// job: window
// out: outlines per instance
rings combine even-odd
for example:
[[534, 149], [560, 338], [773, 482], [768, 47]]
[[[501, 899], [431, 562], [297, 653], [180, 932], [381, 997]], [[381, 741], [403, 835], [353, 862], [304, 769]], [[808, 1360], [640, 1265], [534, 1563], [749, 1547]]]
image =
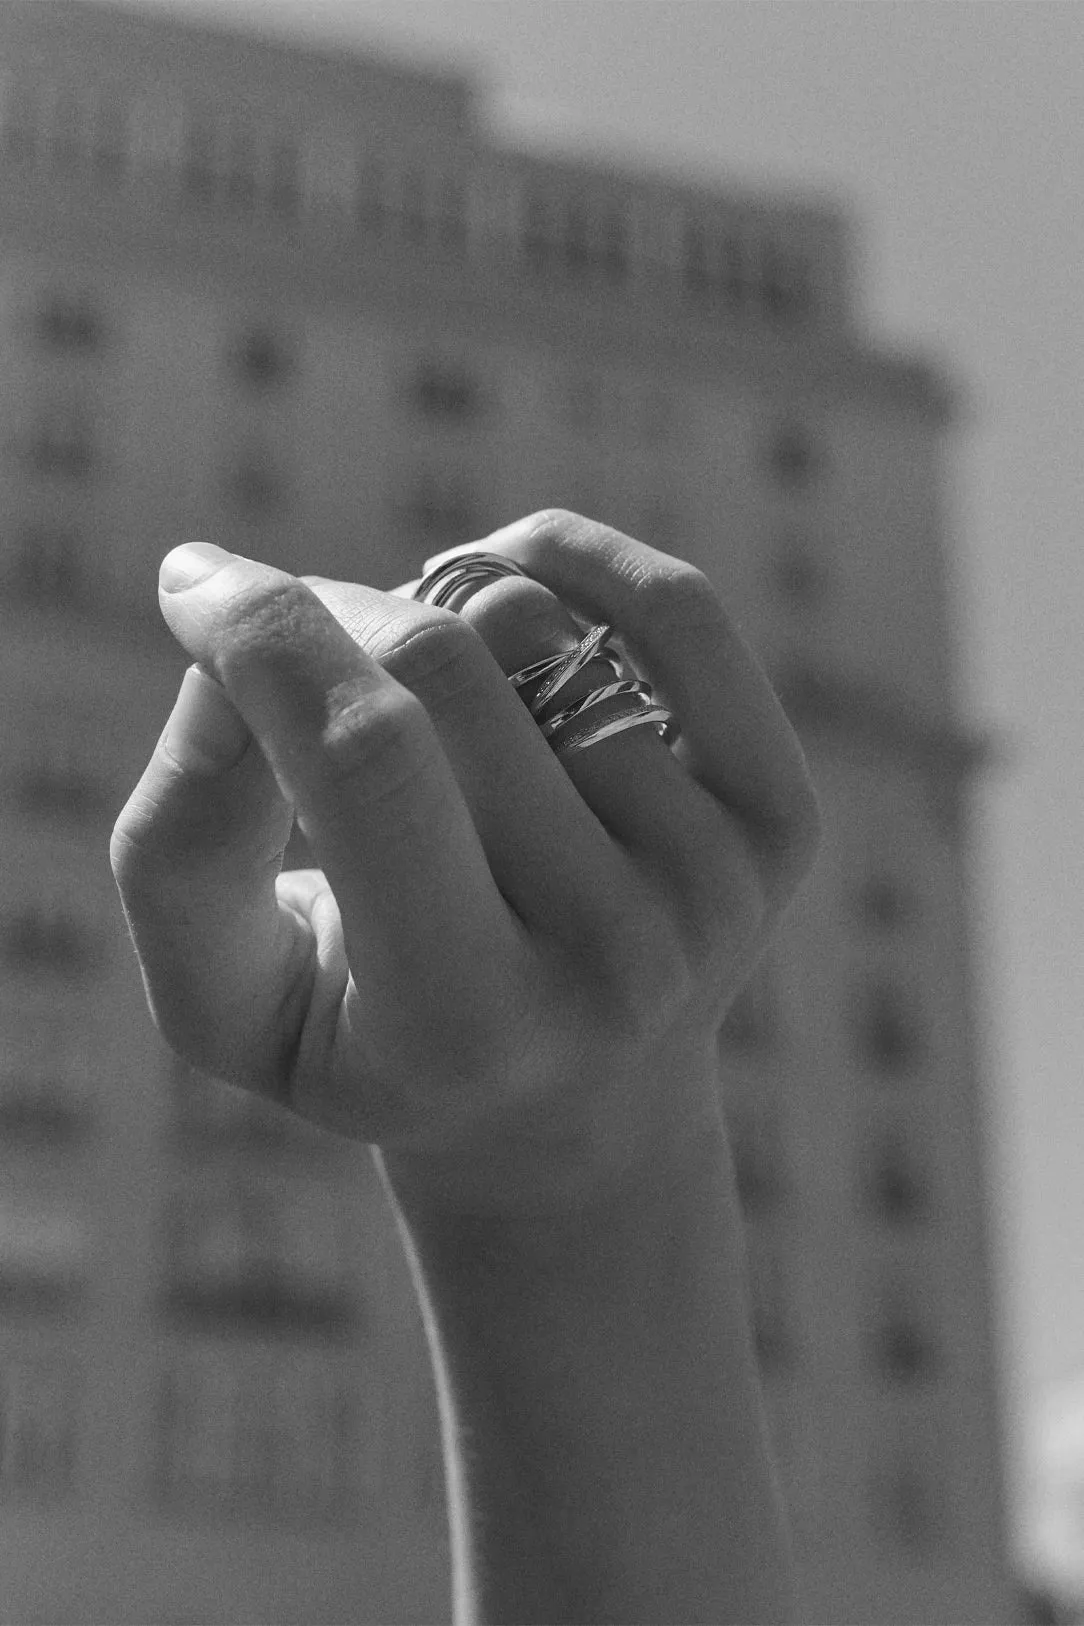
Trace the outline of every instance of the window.
[[48, 296], [42, 303], [36, 316], [36, 335], [42, 346], [53, 351], [89, 352], [99, 348], [103, 336], [101, 319], [87, 299], [57, 294]]
[[431, 361], [422, 364], [416, 372], [410, 388], [410, 398], [416, 410], [427, 416], [447, 420], [462, 420], [477, 416], [483, 407], [483, 393], [477, 379], [465, 368], [454, 364]]
[[779, 429], [771, 440], [767, 452], [767, 465], [769, 473], [777, 484], [791, 490], [806, 489], [819, 471], [819, 462], [811, 437], [805, 429], [798, 425], [788, 425]]
[[356, 198], [356, 216], [359, 223], [368, 230], [375, 232], [382, 230], [386, 221], [388, 211], [387, 196], [387, 176], [383, 165], [375, 159], [370, 159], [361, 165], [358, 174]]
[[29, 161], [37, 153], [41, 111], [37, 92], [21, 82], [14, 84], [9, 76], [4, 87], [3, 127], [2, 131], [3, 149], [6, 157], [16, 162]]
[[88, 147], [85, 115], [80, 96], [74, 89], [63, 87], [56, 92], [51, 109], [48, 149], [50, 161], [55, 168], [62, 170], [76, 168]]
[[128, 109], [106, 91], [96, 110], [92, 138], [92, 153], [94, 165], [101, 177], [116, 177], [124, 169], [128, 153], [129, 140], [128, 123]]
[[226, 479], [226, 491], [229, 502], [240, 517], [252, 519], [267, 519], [284, 510], [287, 505], [287, 491], [284, 477], [264, 451], [253, 451], [243, 455]]
[[864, 1329], [864, 1338], [872, 1370], [892, 1385], [911, 1386], [926, 1383], [936, 1376], [940, 1364], [936, 1342], [929, 1330], [930, 1294], [923, 1281], [916, 1277], [911, 1283], [897, 1275], [886, 1285], [880, 1285], [875, 1291], [876, 1309]]
[[299, 152], [297, 142], [291, 139], [277, 141], [272, 151], [269, 190], [269, 201], [272, 209], [282, 216], [291, 218], [297, 214], [300, 202], [299, 169]]
[[914, 1321], [901, 1314], [896, 1314], [886, 1320], [878, 1330], [874, 1345], [875, 1364], [882, 1375], [897, 1383], [912, 1384], [926, 1380], [933, 1374], [936, 1364], [934, 1350]]
[[641, 510], [641, 528], [637, 533], [641, 539], [657, 549], [668, 552], [680, 551], [682, 543], [682, 517], [676, 504], [666, 498], [653, 497], [646, 500]]
[[312, 1185], [307, 1192], [282, 1192], [254, 1178], [240, 1180], [233, 1174], [220, 1182], [196, 1184], [174, 1192], [164, 1214], [165, 1274], [162, 1303], [167, 1314], [212, 1331], [296, 1335], [312, 1339], [348, 1337], [354, 1330], [356, 1306], [346, 1287], [338, 1220], [332, 1208], [333, 1192]]
[[857, 901], [859, 916], [864, 925], [874, 931], [890, 931], [906, 923], [911, 911], [910, 902], [902, 884], [886, 874], [877, 874], [869, 877], [859, 890]]
[[244, 126], [236, 124], [231, 131], [227, 156], [225, 178], [225, 193], [229, 204], [240, 209], [249, 209], [255, 204], [259, 186], [258, 170], [259, 160], [251, 130]]
[[92, 963], [92, 946], [89, 933], [60, 906], [54, 906], [44, 901], [35, 901], [4, 921], [0, 939], [0, 953], [8, 966], [18, 971], [71, 976], [89, 970]]
[[703, 229], [696, 221], [686, 221], [682, 236], [682, 271], [686, 286], [695, 293], [703, 292], [711, 286], [712, 280], [709, 269], [707, 243]]
[[9, 566], [8, 581], [12, 594], [25, 602], [48, 608], [73, 605], [83, 601], [86, 595], [86, 583], [82, 569], [83, 545], [77, 533], [67, 528], [33, 526], [16, 537], [14, 555]]
[[672, 438], [676, 415], [676, 403], [673, 394], [659, 385], [649, 385], [645, 390], [640, 403], [640, 429], [643, 440], [650, 444], [660, 444]]
[[89, 427], [77, 411], [67, 407], [54, 407], [43, 414], [28, 443], [28, 460], [32, 468], [44, 475], [75, 479], [85, 478], [90, 472], [95, 459]]
[[875, 1536], [886, 1555], [910, 1557], [917, 1561], [929, 1561], [946, 1542], [948, 1508], [943, 1483], [934, 1473], [926, 1455], [904, 1445], [895, 1451], [890, 1465], [873, 1473], [868, 1506]]
[[41, 754], [26, 766], [15, 781], [14, 800], [19, 810], [32, 818], [61, 820], [82, 823], [109, 810], [112, 798], [104, 781], [81, 761], [74, 745], [68, 742], [65, 748], [49, 751], [54, 742], [46, 738], [28, 742], [31, 749], [37, 749]]
[[920, 1172], [902, 1138], [897, 1136], [888, 1139], [879, 1147], [867, 1186], [867, 1200], [871, 1211], [882, 1222], [891, 1226], [906, 1225], [925, 1218], [928, 1212], [929, 1196]]
[[464, 480], [453, 477], [426, 476], [420, 480], [415, 492], [405, 505], [404, 518], [411, 529], [418, 532], [429, 553], [465, 540], [478, 531], [476, 507], [472, 494]]
[[0, 1146], [38, 1148], [73, 1144], [84, 1136], [87, 1126], [87, 1115], [82, 1105], [57, 1082], [33, 1077], [15, 1080], [0, 1076]]
[[524, 200], [522, 238], [524, 255], [534, 268], [540, 270], [548, 265], [556, 253], [559, 234], [554, 221], [552, 207], [547, 200], [536, 194], [528, 194]]
[[76, 1458], [79, 1382], [77, 1374], [60, 1363], [7, 1360], [0, 1368], [0, 1486], [6, 1495], [50, 1498], [61, 1496], [71, 1491]]
[[239, 1367], [206, 1355], [164, 1372], [160, 1380], [158, 1400], [158, 1485], [163, 1492], [221, 1493], [287, 1518], [329, 1515], [346, 1507], [353, 1487], [357, 1440], [356, 1404], [344, 1380], [335, 1370], [311, 1357]]
[[777, 322], [794, 323], [806, 316], [811, 300], [811, 290], [808, 266], [802, 258], [787, 252], [777, 245], [764, 245], [760, 257], [758, 291], [763, 308], [770, 319]]
[[601, 381], [597, 375], [584, 373], [570, 379], [565, 388], [563, 417], [567, 426], [575, 432], [590, 434], [600, 430], [603, 421], [604, 393]]
[[81, 1282], [85, 1239], [80, 1223], [71, 1215], [53, 1211], [11, 1194], [0, 1198], [0, 1306], [6, 1311], [48, 1312], [60, 1307], [78, 1292]]
[[696, 219], [686, 219], [683, 229], [681, 243], [681, 266], [684, 283], [691, 293], [700, 296], [710, 295], [719, 296], [729, 305], [739, 307], [744, 303], [748, 290], [744, 242], [737, 236], [722, 233], [716, 228]]
[[416, 244], [422, 243], [427, 235], [429, 214], [427, 193], [426, 176], [417, 169], [411, 168], [400, 171], [398, 177], [398, 209], [399, 227], [405, 239]]
[[869, 978], [859, 990], [855, 1022], [856, 1040], [859, 1057], [871, 1070], [888, 1075], [898, 1075], [914, 1068], [919, 1059], [920, 1046], [913, 1022], [900, 990], [890, 982]]
[[253, 325], [241, 335], [231, 350], [231, 362], [237, 378], [244, 384], [260, 389], [281, 385], [288, 380], [294, 370], [294, 362], [285, 345], [278, 340], [271, 329], [262, 325]]
[[789, 610], [801, 612], [816, 610], [824, 604], [828, 590], [828, 575], [823, 563], [809, 549], [793, 538], [781, 545], [772, 569], [772, 586], [775, 593]]
[[629, 233], [627, 221], [623, 212], [617, 209], [608, 208], [600, 211], [598, 222], [598, 246], [597, 257], [600, 265], [613, 281], [621, 281], [629, 270]]
[[188, 121], [184, 133], [182, 171], [183, 184], [189, 196], [198, 201], [205, 201], [213, 195], [217, 185], [216, 134], [211, 126], [203, 122]]
[[441, 176], [436, 179], [431, 196], [432, 230], [437, 242], [448, 249], [461, 250], [467, 240], [468, 218], [467, 188], [462, 179], [452, 176]]

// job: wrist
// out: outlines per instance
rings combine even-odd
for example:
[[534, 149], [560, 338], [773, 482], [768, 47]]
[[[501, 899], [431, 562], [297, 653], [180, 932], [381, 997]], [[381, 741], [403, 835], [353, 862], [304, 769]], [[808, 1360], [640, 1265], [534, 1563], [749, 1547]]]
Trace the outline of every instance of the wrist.
[[715, 1033], [670, 1036], [649, 1055], [604, 1078], [586, 1064], [580, 1077], [571, 1080], [558, 1122], [551, 1108], [540, 1123], [527, 1103], [486, 1129], [483, 1140], [422, 1153], [394, 1146], [375, 1148], [383, 1180], [403, 1213], [419, 1223], [449, 1224], [462, 1216], [499, 1222], [502, 1231], [532, 1247], [558, 1246], [564, 1232], [576, 1233], [586, 1223], [608, 1225], [641, 1204], [646, 1190], [685, 1180], [703, 1159], [703, 1148], [724, 1138]]

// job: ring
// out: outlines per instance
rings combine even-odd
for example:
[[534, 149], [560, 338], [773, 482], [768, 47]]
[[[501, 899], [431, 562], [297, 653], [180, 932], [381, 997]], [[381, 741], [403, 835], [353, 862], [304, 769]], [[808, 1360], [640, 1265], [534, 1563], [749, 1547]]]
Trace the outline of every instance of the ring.
[[473, 581], [516, 575], [526, 577], [526, 573], [512, 561], [500, 555], [479, 551], [447, 561], [437, 566], [421, 579], [413, 595], [414, 599], [438, 607], [443, 607], [459, 588]]
[[[637, 675], [623, 675], [621, 655], [607, 642], [614, 628], [604, 623], [592, 628], [574, 649], [532, 663], [507, 677], [557, 755], [582, 750], [602, 739], [634, 727], [651, 725], [668, 746], [680, 738], [680, 726], [672, 712], [654, 701], [651, 686]], [[516, 575], [531, 579], [527, 572], [506, 557], [481, 550], [445, 561], [421, 578], [412, 598], [441, 608], [466, 584]], [[543, 714], [560, 691], [584, 667], [595, 658], [607, 661], [617, 681], [601, 686], [547, 716]], [[619, 700], [623, 703], [604, 720], [586, 721], [586, 714], [599, 705]]]

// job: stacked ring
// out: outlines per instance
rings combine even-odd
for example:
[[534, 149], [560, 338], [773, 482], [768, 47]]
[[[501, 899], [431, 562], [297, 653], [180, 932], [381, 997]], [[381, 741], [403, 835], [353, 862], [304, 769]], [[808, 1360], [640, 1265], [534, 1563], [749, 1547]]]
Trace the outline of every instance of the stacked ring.
[[[667, 745], [679, 738], [680, 727], [670, 710], [654, 702], [650, 685], [637, 677], [623, 677], [621, 656], [607, 641], [614, 628], [602, 623], [591, 629], [574, 649], [531, 663], [508, 677], [557, 755], [581, 750], [598, 741], [637, 726], [652, 725]], [[527, 572], [504, 556], [478, 551], [445, 562], [423, 577], [412, 596], [417, 600], [442, 608], [459, 588], [470, 583], [512, 575], [527, 576]], [[549, 715], [543, 714], [559, 692], [584, 667], [595, 658], [608, 662], [617, 681], [601, 686]], [[587, 714], [600, 704], [618, 700], [625, 702], [619, 709], [610, 708], [606, 719], [587, 721]]]

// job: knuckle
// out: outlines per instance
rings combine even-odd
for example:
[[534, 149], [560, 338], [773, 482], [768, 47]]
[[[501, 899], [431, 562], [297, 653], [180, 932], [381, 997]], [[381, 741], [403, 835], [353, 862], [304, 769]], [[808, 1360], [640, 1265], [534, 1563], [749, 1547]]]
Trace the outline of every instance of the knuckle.
[[439, 609], [417, 623], [413, 629], [383, 661], [384, 666], [401, 685], [427, 704], [440, 705], [476, 687], [483, 675], [482, 651], [478, 636], [464, 620], [451, 612]]
[[722, 608], [717, 592], [707, 575], [697, 567], [682, 560], [668, 558], [663, 565], [653, 560], [649, 574], [645, 573], [639, 584], [644, 594], [650, 596], [652, 623], [664, 633], [686, 636], [692, 631], [705, 627], [721, 629]]
[[343, 706], [325, 727], [321, 738], [324, 769], [335, 783], [351, 787], [350, 806], [355, 809], [359, 803], [371, 806], [406, 792], [426, 770], [432, 752], [432, 728], [423, 705], [405, 689], [382, 689], [364, 694]]
[[530, 515], [528, 521], [533, 537], [541, 541], [554, 540], [561, 540], [569, 534], [583, 527], [585, 523], [592, 523], [579, 514], [560, 508], [545, 508]]

